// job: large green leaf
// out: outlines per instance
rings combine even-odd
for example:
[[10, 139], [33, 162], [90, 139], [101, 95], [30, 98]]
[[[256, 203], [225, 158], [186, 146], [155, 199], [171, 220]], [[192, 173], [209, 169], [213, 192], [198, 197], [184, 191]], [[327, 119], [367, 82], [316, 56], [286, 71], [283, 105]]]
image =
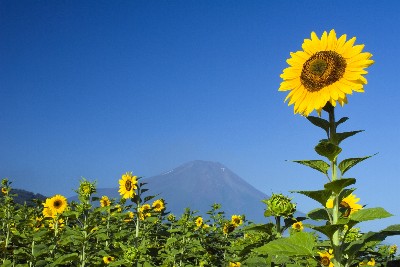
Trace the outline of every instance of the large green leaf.
[[302, 194], [310, 198], [315, 200], [325, 207], [327, 201], [330, 197], [332, 193], [332, 191], [328, 190], [320, 190], [316, 191], [292, 191], [294, 192]]
[[348, 186], [356, 183], [356, 179], [354, 178], [342, 178], [344, 179], [339, 179], [328, 183], [324, 185], [324, 187], [325, 189], [333, 191], [334, 193], [339, 194], [344, 188]]
[[327, 174], [330, 167], [330, 165], [324, 161], [322, 160], [295, 160], [297, 161], [292, 161], [309, 167], [310, 167], [321, 172], [325, 174]]
[[339, 163], [338, 168], [340, 169], [342, 176], [346, 172], [351, 168], [360, 162], [371, 157], [376, 155], [377, 153], [373, 155], [360, 158], [349, 158], [344, 160]]
[[294, 233], [291, 237], [277, 239], [272, 241], [261, 247], [254, 249], [255, 252], [262, 253], [266, 253], [270, 255], [283, 256], [313, 256], [313, 249], [316, 244], [315, 237], [310, 233], [304, 232]]
[[325, 139], [319, 142], [317, 146], [315, 146], [315, 150], [318, 154], [327, 158], [331, 161], [335, 160], [342, 150], [340, 147], [332, 143]]
[[384, 209], [380, 207], [376, 208], [372, 208], [362, 209], [350, 215], [349, 219], [360, 222], [365, 221], [379, 219], [385, 218], [393, 216], [393, 215], [388, 212]]
[[356, 131], [352, 131], [348, 132], [336, 133], [336, 138], [339, 144], [344, 140], [347, 138], [352, 136], [356, 134], [365, 131], [363, 130], [360, 130]]
[[327, 135], [329, 135], [329, 128], [330, 126], [329, 121], [326, 120], [321, 118], [312, 116], [308, 116], [307, 119], [313, 124], [321, 128], [326, 131]]
[[323, 208], [319, 208], [311, 211], [307, 214], [307, 217], [311, 218], [310, 219], [318, 221], [323, 220], [329, 221], [330, 220], [329, 215], [327, 210]]

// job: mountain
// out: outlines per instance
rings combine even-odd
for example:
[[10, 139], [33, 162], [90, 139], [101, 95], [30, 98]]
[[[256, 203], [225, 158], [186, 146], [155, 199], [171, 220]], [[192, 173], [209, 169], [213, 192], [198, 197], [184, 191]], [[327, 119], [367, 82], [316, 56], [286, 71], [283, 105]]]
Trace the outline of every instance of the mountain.
[[19, 204], [24, 205], [25, 203], [30, 206], [36, 204], [32, 201], [35, 199], [42, 200], [43, 202], [46, 198], [46, 197], [40, 194], [36, 194], [32, 192], [20, 189], [11, 189], [10, 195], [17, 195], [13, 197], [14, 201], [14, 202]]
[[[262, 222], [266, 220], [263, 215], [265, 208], [265, 204], [260, 201], [269, 197], [255, 188], [230, 170], [230, 169], [220, 163], [207, 161], [196, 160], [184, 164], [162, 174], [140, 180], [147, 183], [144, 187], [150, 190], [145, 194], [153, 195], [157, 195], [157, 198], [163, 198], [166, 202], [167, 210], [179, 216], [188, 206], [193, 210], [198, 210], [200, 214], [205, 215], [207, 211], [211, 209], [211, 205], [215, 203], [221, 204], [221, 209], [229, 217], [234, 214], [245, 214], [247, 219], [257, 222]], [[111, 198], [119, 199], [118, 188], [98, 188], [96, 196], [100, 197], [106, 195]], [[68, 200], [78, 200], [76, 196]]]

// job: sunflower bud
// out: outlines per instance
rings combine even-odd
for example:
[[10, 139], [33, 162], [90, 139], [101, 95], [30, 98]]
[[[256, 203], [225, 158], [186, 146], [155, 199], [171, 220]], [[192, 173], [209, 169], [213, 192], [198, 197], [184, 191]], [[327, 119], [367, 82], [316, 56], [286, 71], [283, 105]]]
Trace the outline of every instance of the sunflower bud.
[[264, 214], [265, 217], [274, 216], [281, 216], [287, 218], [292, 216], [296, 210], [296, 204], [292, 203], [290, 198], [287, 197], [281, 194], [273, 194], [270, 199], [262, 201], [267, 204], [267, 209]]

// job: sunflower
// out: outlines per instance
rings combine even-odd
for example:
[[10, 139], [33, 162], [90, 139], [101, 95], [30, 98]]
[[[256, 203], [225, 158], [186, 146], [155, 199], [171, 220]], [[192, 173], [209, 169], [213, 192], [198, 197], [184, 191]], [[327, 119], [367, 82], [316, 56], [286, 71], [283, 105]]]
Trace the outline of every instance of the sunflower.
[[129, 222], [133, 221], [134, 215], [135, 214], [131, 211], [128, 211], [126, 214], [126, 219], [125, 217], [124, 222]]
[[239, 262], [230, 262], [229, 265], [229, 267], [240, 267], [241, 265], [241, 263]]
[[153, 206], [154, 211], [159, 212], [160, 212], [165, 209], [165, 205], [163, 200], [161, 199], [157, 199], [159, 200], [155, 200], [152, 204], [152, 208]]
[[102, 196], [100, 200], [100, 205], [101, 207], [105, 207], [110, 206], [111, 202], [107, 196]]
[[46, 208], [50, 209], [52, 214], [55, 215], [63, 213], [64, 211], [67, 207], [67, 200], [64, 196], [60, 195], [56, 195], [49, 199], [46, 199], [45, 205], [45, 209]]
[[330, 251], [328, 252], [329, 251], [319, 252], [318, 253], [320, 257], [320, 262], [322, 266], [330, 267], [334, 267], [334, 265], [331, 261], [332, 258], [334, 257], [332, 253], [332, 250], [328, 250]]
[[140, 219], [141, 220], [146, 220], [144, 219], [151, 216], [150, 212], [148, 212], [151, 208], [152, 207], [148, 204], [146, 204], [142, 205], [139, 209], [139, 213], [138, 215]]
[[293, 229], [297, 231], [302, 231], [304, 229], [303, 224], [301, 221], [299, 222], [297, 222], [293, 223], [292, 228]]
[[[360, 198], [356, 198], [356, 195], [352, 194], [351, 194], [344, 198], [343, 198], [339, 205], [341, 207], [339, 208], [345, 209], [343, 216], [346, 217], [361, 209], [362, 209], [362, 205], [356, 203], [360, 200]], [[333, 208], [333, 198], [329, 198], [326, 204], [327, 209], [328, 208]]]
[[289, 100], [289, 105], [294, 104], [294, 112], [307, 116], [315, 109], [319, 114], [328, 101], [332, 106], [336, 106], [336, 100], [343, 106], [347, 101], [347, 95], [353, 92], [364, 92], [363, 86], [368, 82], [363, 75], [367, 74], [366, 68], [375, 62], [370, 59], [373, 55], [367, 52], [362, 52], [364, 45], [354, 45], [356, 38], [354, 37], [346, 41], [347, 36], [344, 34], [338, 39], [334, 30], [330, 30], [329, 35], [325, 30], [320, 40], [314, 31], [311, 34], [311, 39], [305, 39], [302, 45], [303, 51], [299, 51], [290, 53], [291, 57], [286, 62], [291, 66], [286, 68], [280, 76], [283, 80], [279, 87], [279, 91], [290, 91], [285, 100]]
[[371, 260], [367, 262], [361, 262], [360, 261], [359, 266], [375, 266], [375, 259], [373, 258], [371, 258]]
[[224, 224], [223, 229], [223, 233], [227, 235], [228, 234], [234, 231], [235, 230], [235, 226], [232, 223], [228, 222]]
[[197, 227], [201, 227], [203, 223], [203, 218], [201, 217], [197, 217], [197, 220], [196, 218], [195, 223]]
[[6, 194], [7, 196], [8, 192], [7, 188], [3, 187], [2, 186], [1, 191], [5, 196]]
[[129, 198], [133, 198], [135, 194], [135, 190], [137, 189], [137, 176], [133, 176], [132, 173], [128, 173], [128, 172], [124, 174], [123, 174], [120, 180], [119, 181], [120, 188], [118, 192], [119, 192], [122, 197], [122, 198], [126, 199]]
[[232, 215], [231, 218], [231, 223], [236, 227], [242, 224], [243, 222], [242, 217], [239, 215]]
[[114, 262], [114, 257], [110, 256], [104, 256], [103, 258], [103, 262], [106, 264], [108, 264], [112, 262], [113, 260]]

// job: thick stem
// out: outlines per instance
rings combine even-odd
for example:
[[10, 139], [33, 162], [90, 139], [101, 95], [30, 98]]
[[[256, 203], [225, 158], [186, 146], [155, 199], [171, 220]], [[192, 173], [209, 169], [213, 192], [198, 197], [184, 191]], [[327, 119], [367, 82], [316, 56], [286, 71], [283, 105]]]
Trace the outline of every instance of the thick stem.
[[[329, 115], [329, 141], [334, 144], [338, 145], [336, 134], [336, 124], [335, 119], [334, 108], [329, 102], [325, 108]], [[334, 258], [333, 262], [335, 267], [342, 267], [341, 262], [342, 256], [340, 240], [339, 231], [336, 231], [332, 238], [332, 244], [333, 248]], [[340, 215], [339, 208], [340, 203], [339, 202], [339, 195], [334, 193], [333, 196], [334, 200], [333, 201], [333, 205], [332, 224], [337, 224]], [[336, 158], [331, 161], [331, 181], [334, 181], [338, 179], [337, 170], [337, 162]]]

